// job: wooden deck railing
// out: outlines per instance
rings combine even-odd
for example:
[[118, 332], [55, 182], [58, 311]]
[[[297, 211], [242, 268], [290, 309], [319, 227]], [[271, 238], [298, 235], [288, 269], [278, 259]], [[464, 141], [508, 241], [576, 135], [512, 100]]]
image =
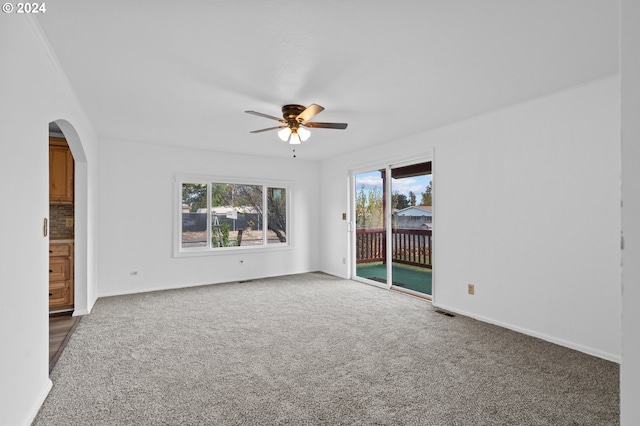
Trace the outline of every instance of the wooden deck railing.
[[385, 260], [386, 245], [385, 244], [385, 233], [384, 229], [356, 229], [356, 257], [357, 263], [367, 263]]
[[[432, 230], [402, 229], [392, 229], [392, 259], [394, 262], [432, 269]], [[384, 229], [356, 229], [356, 255], [357, 263], [367, 263], [379, 261], [385, 262], [386, 242], [386, 233]]]

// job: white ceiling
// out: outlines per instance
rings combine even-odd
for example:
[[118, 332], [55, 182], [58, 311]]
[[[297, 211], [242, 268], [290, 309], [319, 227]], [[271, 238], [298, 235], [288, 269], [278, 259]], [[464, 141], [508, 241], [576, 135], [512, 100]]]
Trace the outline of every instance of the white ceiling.
[[313, 129], [311, 139], [297, 148], [298, 158], [322, 159], [390, 141], [613, 74], [618, 73], [618, 2], [610, 0], [400, 0], [389, 1], [333, 0], [306, 2], [291, 0], [235, 0], [185, 1], [113, 0], [109, 1], [56, 0], [37, 18], [101, 138], [285, 157], [291, 155], [291, 147], [278, 139], [275, 131], [249, 135], [249, 131], [277, 125], [275, 121], [243, 113], [249, 109], [280, 117], [283, 103], [319, 104], [327, 108], [313, 120], [349, 122], [347, 130]]

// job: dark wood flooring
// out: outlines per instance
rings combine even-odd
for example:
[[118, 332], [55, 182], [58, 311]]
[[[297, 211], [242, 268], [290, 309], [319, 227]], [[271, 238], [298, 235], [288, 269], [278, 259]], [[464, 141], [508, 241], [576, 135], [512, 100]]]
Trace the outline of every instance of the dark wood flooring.
[[49, 320], [49, 372], [51, 372], [63, 351], [68, 341], [80, 320], [80, 317], [73, 317], [70, 313], [66, 314], [58, 314], [50, 315]]

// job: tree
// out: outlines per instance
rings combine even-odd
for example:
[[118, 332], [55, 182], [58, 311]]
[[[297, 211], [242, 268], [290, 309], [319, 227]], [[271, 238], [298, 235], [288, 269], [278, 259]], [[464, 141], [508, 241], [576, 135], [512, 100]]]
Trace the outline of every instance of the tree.
[[198, 211], [198, 209], [207, 207], [207, 185], [201, 184], [183, 184], [182, 189], [182, 204], [189, 206], [189, 211], [193, 213]]
[[[268, 219], [267, 228], [275, 233], [280, 242], [286, 242], [286, 190], [283, 188], [275, 188], [267, 187], [267, 203]], [[256, 185], [233, 185], [234, 189], [233, 194], [233, 199], [230, 204], [235, 207], [250, 206], [256, 211], [258, 215], [263, 216], [262, 186]]]
[[367, 199], [364, 188], [364, 185], [362, 185], [356, 197], [356, 228], [363, 228], [366, 221], [366, 211]]
[[229, 206], [233, 205], [233, 189], [234, 185], [230, 184], [218, 183], [212, 183], [211, 188], [212, 195], [211, 193], [212, 206]]
[[356, 227], [369, 229], [374, 228], [381, 228], [383, 223], [382, 193], [379, 187], [373, 187], [366, 193], [363, 185], [356, 196]]
[[429, 182], [424, 193], [422, 193], [421, 205], [426, 206], [432, 206], [432, 187], [431, 182]]
[[383, 224], [383, 208], [381, 188], [374, 186], [369, 190], [367, 202], [368, 202], [367, 209], [368, 222], [367, 225], [368, 228], [382, 228]]
[[236, 184], [234, 185], [229, 185], [232, 187], [231, 194], [231, 198], [228, 204], [234, 207], [241, 207], [249, 205], [253, 207], [261, 216], [262, 214], [262, 185], [256, 185]]
[[286, 190], [281, 188], [268, 188], [267, 192], [268, 224], [268, 229], [272, 230], [277, 236], [280, 242], [286, 242]]
[[411, 206], [415, 206], [416, 204], [416, 196], [411, 190], [409, 193], [410, 204]]
[[392, 194], [392, 208], [399, 209], [403, 209], [409, 206], [409, 202], [405, 194], [400, 193], [397, 191]]
[[[212, 247], [229, 247], [229, 241], [230, 225], [227, 223], [222, 223], [220, 226], [220, 234], [212, 233]], [[221, 241], [220, 239], [221, 236]]]

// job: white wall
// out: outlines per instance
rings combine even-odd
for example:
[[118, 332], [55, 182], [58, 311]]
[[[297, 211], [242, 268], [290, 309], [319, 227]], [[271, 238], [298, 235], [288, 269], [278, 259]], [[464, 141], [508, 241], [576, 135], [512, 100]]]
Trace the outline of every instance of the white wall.
[[[110, 140], [101, 141], [100, 150], [100, 285], [99, 292], [101, 296], [242, 280], [263, 277], [306, 272], [319, 269], [317, 243], [319, 232], [319, 197], [318, 193], [319, 163], [295, 159], [279, 159], [230, 154], [201, 150], [173, 148]], [[232, 253], [191, 257], [173, 258], [175, 195], [173, 178], [176, 173], [190, 173], [229, 177], [287, 180], [293, 182], [292, 249], [249, 253], [240, 251]]]
[[640, 122], [637, 117], [640, 111], [640, 26], [640, 2], [623, 0], [622, 5], [622, 59], [621, 64], [622, 78], [622, 228], [624, 239], [624, 246], [622, 262], [623, 303], [622, 310], [622, 335], [621, 398], [621, 425], [640, 425], [640, 405], [637, 400], [640, 393], [640, 334], [637, 329], [640, 322], [640, 185]]
[[[340, 259], [347, 254], [346, 225], [338, 216], [346, 210], [348, 169], [367, 163], [388, 164], [390, 158], [420, 156], [430, 147], [434, 147], [434, 305], [511, 328], [614, 361], [620, 360], [620, 206], [619, 78], [614, 77], [579, 87], [359, 153], [326, 161], [321, 165], [322, 193], [322, 216], [331, 218], [321, 240], [322, 271], [346, 277], [347, 269]], [[475, 283], [475, 297], [466, 293], [467, 283]]]
[[[29, 424], [49, 391], [51, 383], [48, 377], [48, 237], [43, 236], [43, 218], [48, 217], [48, 122], [60, 119], [67, 120], [77, 132], [86, 154], [87, 188], [95, 190], [95, 134], [68, 84], [37, 23], [28, 16], [1, 14], [0, 19], [0, 94], [0, 197], [2, 204], [0, 211], [0, 256], [2, 263], [0, 270], [0, 283], [2, 290], [0, 301], [0, 340], [4, 346], [0, 356], [0, 423], [10, 425]], [[94, 219], [89, 212], [84, 219], [86, 246], [89, 253], [85, 269], [89, 291], [95, 289]], [[87, 297], [82, 303], [88, 308], [94, 302]], [[88, 205], [86, 210], [95, 211], [92, 205]]]

